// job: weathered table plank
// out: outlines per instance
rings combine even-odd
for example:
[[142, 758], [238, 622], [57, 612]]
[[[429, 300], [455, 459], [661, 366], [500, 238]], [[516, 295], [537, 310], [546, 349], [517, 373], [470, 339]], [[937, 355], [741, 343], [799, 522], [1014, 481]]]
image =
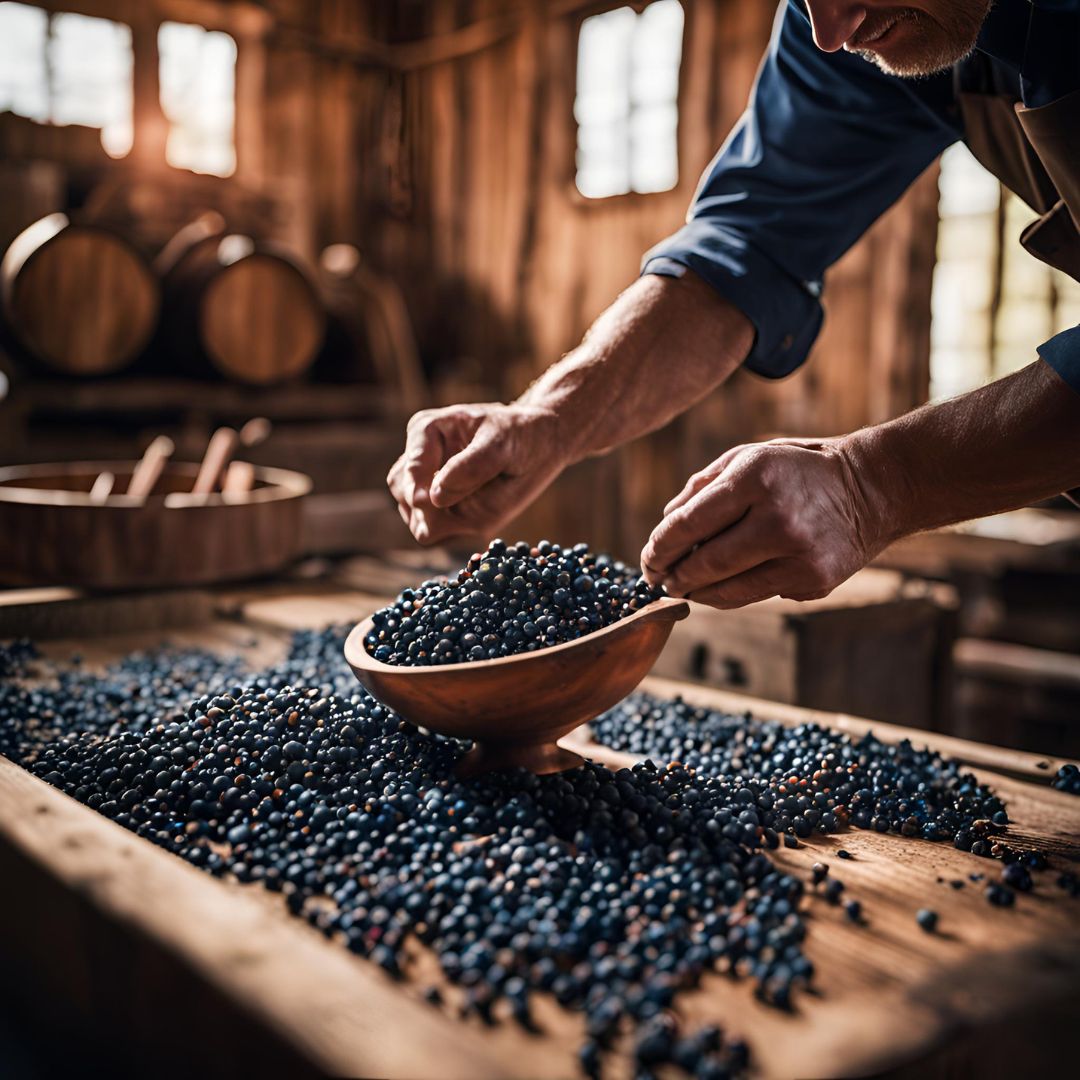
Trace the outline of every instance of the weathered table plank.
[[[977, 1028], [982, 1034], [966, 1051], [965, 1062], [993, 1066], [1021, 1028], [1032, 1032], [1028, 1051], [1046, 1065], [1060, 1060], [1072, 1029], [1069, 1022], [1051, 1023], [1056, 1011], [1080, 1019], [1080, 904], [1056, 887], [1053, 872], [1037, 874], [1035, 891], [1018, 897], [1015, 909], [993, 908], [982, 895], [985, 882], [998, 879], [1002, 864], [956, 850], [952, 845], [852, 829], [832, 836], [818, 836], [770, 854], [777, 864], [806, 878], [814, 861], [828, 862], [831, 875], [846, 882], [844, 897], [860, 899], [866, 924], [857, 926], [821, 898], [811, 898], [807, 954], [816, 965], [816, 993], [799, 997], [794, 1015], [783, 1014], [756, 1001], [739, 982], [716, 976], [682, 1000], [687, 1016], [698, 1019], [738, 1016], [738, 1028], [750, 1038], [764, 1071], [771, 1075], [861, 1075], [913, 1061]], [[975, 775], [1003, 795], [1012, 821], [1007, 834], [1017, 843], [1043, 850], [1059, 868], [1080, 857], [1080, 799], [1051, 789], [1042, 771], [1039, 785], [994, 770], [1024, 774], [1032, 756], [862, 720], [747, 699], [735, 694], [650, 677], [641, 689], [731, 713], [745, 712], [791, 724], [817, 722], [858, 735], [869, 729], [885, 742], [910, 737], [973, 763]], [[593, 745], [579, 730], [567, 744], [614, 767], [630, 765], [639, 758]], [[924, 906], [940, 913], [939, 932], [929, 936], [918, 927], [914, 914]], [[839, 848], [852, 853], [851, 861], [835, 857]], [[970, 874], [984, 874], [984, 881], [971, 882]]]
[[[175, 1039], [176, 1008], [205, 1018], [210, 1040], [232, 1034], [234, 1058], [225, 1043], [209, 1066], [253, 1065], [251, 1046], [271, 1047], [279, 1062], [338, 1075], [555, 1077], [575, 1075], [581, 1020], [545, 1001], [540, 1007], [541, 1035], [531, 1035], [509, 1022], [491, 1028], [453, 1017], [453, 994], [444, 1012], [420, 1003], [421, 989], [440, 978], [431, 955], [416, 947], [404, 983], [395, 983], [286, 912], [279, 896], [210, 877], [137, 838], [0, 758], [0, 880], [19, 881], [11, 918], [0, 920], [1, 947], [29, 963], [53, 956], [38, 972], [58, 994], [74, 994], [101, 1022], [130, 1026], [156, 1047]], [[807, 953], [817, 967], [815, 992], [798, 996], [793, 1013], [781, 1013], [755, 1000], [748, 982], [717, 973], [679, 1000], [679, 1011], [692, 1020], [718, 1022], [749, 1041], [763, 1075], [851, 1075], [915, 1064], [927, 1056], [1000, 1073], [1015, 1066], [1017, 1037], [1031, 1070], [1056, 1064], [1080, 1014], [1080, 902], [1068, 899], [1045, 873], [1012, 910], [994, 909], [968, 874], [998, 875], [1001, 865], [940, 844], [852, 830], [771, 853], [778, 865], [806, 876], [813, 861], [824, 860], [864, 907], [866, 923], [858, 926], [820, 898], [809, 898]], [[1048, 852], [1057, 866], [1080, 855], [1080, 800], [1048, 788], [1057, 761], [851, 717], [762, 702], [736, 694], [652, 677], [642, 689], [734, 713], [749, 711], [790, 724], [815, 721], [858, 735], [869, 729], [886, 742], [908, 737], [966, 761], [1009, 802], [1011, 836]], [[362, 592], [307, 596], [299, 589], [268, 598], [240, 596], [231, 621], [219, 619], [173, 631], [49, 643], [46, 654], [59, 660], [77, 647], [92, 666], [162, 640], [248, 655], [254, 666], [274, 660], [284, 650], [288, 629], [362, 617], [378, 600]], [[590, 743], [580, 731], [569, 742], [616, 767], [634, 759]], [[914, 921], [915, 910], [926, 905], [940, 912], [940, 934], [926, 935]], [[103, 947], [119, 956], [119, 975], [86, 958]], [[834, 857], [841, 846], [856, 856], [848, 862]], [[630, 1075], [626, 1058], [615, 1075]]]

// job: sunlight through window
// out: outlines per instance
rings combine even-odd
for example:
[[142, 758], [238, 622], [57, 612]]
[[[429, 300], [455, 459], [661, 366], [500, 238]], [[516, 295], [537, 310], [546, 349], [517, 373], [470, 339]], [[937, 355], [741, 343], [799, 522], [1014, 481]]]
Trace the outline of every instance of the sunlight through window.
[[236, 42], [228, 34], [194, 25], [166, 22], [159, 29], [158, 42], [160, 57], [160, 98], [163, 111], [169, 123], [166, 157], [169, 164], [196, 172], [227, 176], [235, 172], [236, 160], [234, 137]]
[[1037, 215], [981, 166], [963, 144], [956, 144], [942, 155], [939, 188], [939, 231], [931, 300], [931, 344], [930, 367], [931, 398], [936, 400], [962, 393], [1029, 364], [1035, 359], [1035, 346], [1056, 333], [1080, 322], [1080, 284], [1035, 258], [1019, 245], [1019, 234]]
[[574, 110], [577, 126], [577, 189], [585, 196], [599, 198], [633, 191], [643, 193], [670, 190], [678, 181], [677, 127], [678, 123], [678, 89], [683, 33], [683, 9], [679, 0], [655, 0], [639, 14], [627, 6], [587, 18], [582, 22], [578, 45], [577, 88]]
[[0, 108], [40, 122], [61, 125], [78, 124], [100, 129], [103, 147], [113, 158], [126, 155], [132, 147], [133, 88], [132, 83], [133, 59], [131, 29], [122, 23], [70, 13], [49, 14], [39, 8], [18, 3], [0, 2]]
[[52, 95], [52, 122], [59, 125], [80, 124], [101, 129], [102, 146], [112, 157], [122, 157], [131, 150], [133, 135], [133, 60], [131, 31], [128, 26], [108, 20], [67, 13], [52, 16], [48, 55]]

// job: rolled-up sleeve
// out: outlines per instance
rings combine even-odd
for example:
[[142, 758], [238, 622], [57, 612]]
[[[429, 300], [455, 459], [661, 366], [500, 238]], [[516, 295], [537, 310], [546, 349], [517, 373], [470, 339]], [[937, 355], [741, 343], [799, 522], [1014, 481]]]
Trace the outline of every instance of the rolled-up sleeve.
[[1037, 351], [1040, 357], [1053, 368], [1062, 379], [1080, 395], [1080, 325], [1059, 333], [1038, 347]]
[[646, 253], [641, 272], [678, 276], [691, 269], [744, 312], [756, 328], [755, 342], [745, 365], [769, 378], [786, 376], [804, 361], [823, 323], [821, 296], [826, 271], [962, 130], [953, 112], [951, 83], [947, 75], [914, 83], [887, 76], [862, 58], [843, 52], [827, 54], [815, 48], [807, 15], [799, 4], [784, 2], [780, 8], [771, 41], [745, 113], [701, 179], [684, 228]]

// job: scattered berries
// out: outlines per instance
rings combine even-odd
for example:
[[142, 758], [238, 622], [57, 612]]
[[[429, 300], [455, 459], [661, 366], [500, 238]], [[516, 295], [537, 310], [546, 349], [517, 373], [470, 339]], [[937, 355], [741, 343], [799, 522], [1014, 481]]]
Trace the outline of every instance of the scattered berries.
[[1068, 763], [1060, 767], [1054, 779], [1051, 783], [1053, 788], [1075, 795], [1080, 795], [1080, 766]]

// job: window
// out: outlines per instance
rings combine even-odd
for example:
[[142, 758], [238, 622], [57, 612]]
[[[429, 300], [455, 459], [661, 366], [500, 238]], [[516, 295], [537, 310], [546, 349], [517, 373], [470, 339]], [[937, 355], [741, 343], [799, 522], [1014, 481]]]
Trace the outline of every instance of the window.
[[[84, 125], [100, 129], [102, 145], [112, 157], [122, 157], [131, 150], [133, 138], [133, 58], [131, 29], [122, 23], [70, 13], [50, 14], [40, 7], [14, 2], [0, 2], [0, 111], [10, 111], [41, 123]], [[196, 26], [165, 21], [158, 30], [160, 103], [169, 126], [165, 159], [175, 167], [227, 177], [236, 170], [234, 135], [236, 43], [230, 35]]]
[[70, 13], [49, 14], [39, 8], [21, 3], [0, 2], [0, 107], [39, 122], [61, 125], [79, 124], [101, 129], [102, 146], [114, 158], [129, 153], [132, 143], [132, 42], [130, 28], [122, 23]]
[[592, 199], [632, 192], [656, 192], [672, 189], [678, 181], [677, 127], [678, 121], [678, 89], [683, 33], [683, 9], [679, 0], [655, 0], [638, 13], [628, 6], [583, 19], [578, 40], [577, 92], [573, 110], [577, 124], [577, 189]]
[[234, 137], [236, 43], [230, 35], [193, 25], [165, 21], [159, 28], [158, 41], [160, 60], [160, 97], [162, 109], [169, 124], [166, 157], [169, 164], [196, 172], [226, 176], [235, 172], [236, 160]]
[[1019, 245], [1019, 233], [1037, 215], [982, 167], [962, 143], [946, 151], [941, 160], [937, 261], [932, 282], [930, 380], [932, 398], [938, 399], [964, 392], [1024, 366], [1035, 359], [1035, 347], [1050, 336], [1080, 322], [1080, 283], [1034, 258]]

